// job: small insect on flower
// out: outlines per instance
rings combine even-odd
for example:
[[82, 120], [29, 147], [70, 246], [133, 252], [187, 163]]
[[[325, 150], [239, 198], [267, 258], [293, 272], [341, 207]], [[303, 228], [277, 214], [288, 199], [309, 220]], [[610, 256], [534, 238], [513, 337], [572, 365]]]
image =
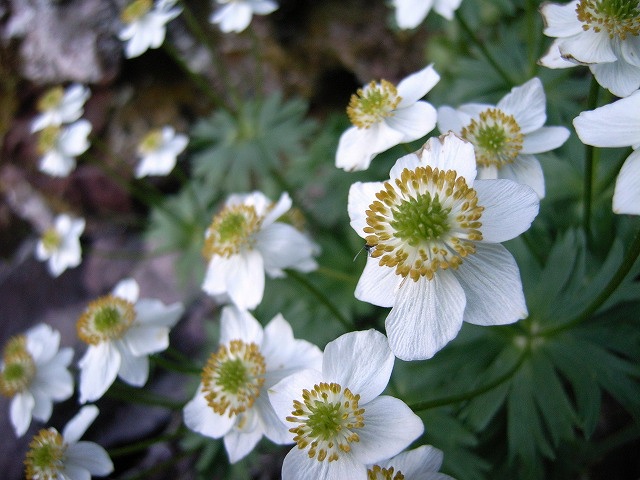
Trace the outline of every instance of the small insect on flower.
[[361, 249], [357, 252], [353, 259], [354, 263], [362, 251], [363, 250], [365, 250], [367, 252], [367, 256], [371, 257], [371, 253], [375, 246], [365, 243]]

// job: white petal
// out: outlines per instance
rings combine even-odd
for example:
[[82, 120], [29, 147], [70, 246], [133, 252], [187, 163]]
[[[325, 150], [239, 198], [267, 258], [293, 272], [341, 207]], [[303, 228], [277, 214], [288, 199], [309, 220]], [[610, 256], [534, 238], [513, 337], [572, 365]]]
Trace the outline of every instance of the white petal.
[[202, 383], [198, 389], [197, 393], [191, 401], [187, 403], [183, 410], [184, 420], [185, 425], [190, 429], [203, 435], [214, 438], [222, 438], [232, 427], [236, 420], [235, 415], [231, 418], [227, 415], [217, 415], [208, 404], [202, 390]]
[[119, 349], [121, 356], [121, 364], [118, 375], [123, 381], [133, 386], [140, 387], [144, 385], [148, 379], [149, 369], [149, 361], [147, 355], [139, 356], [134, 356], [126, 346], [122, 345]]
[[421, 360], [430, 358], [456, 336], [462, 325], [465, 302], [465, 294], [458, 281], [449, 270], [438, 271], [432, 280], [422, 277], [416, 282], [409, 278], [400, 289], [395, 304], [387, 318], [385, 324], [390, 346], [395, 356], [403, 360]]
[[80, 371], [79, 387], [80, 403], [84, 403], [96, 400], [100, 398], [112, 384], [116, 377], [121, 365], [121, 357], [119, 351], [109, 342], [104, 342], [97, 345], [93, 345], [89, 346], [85, 354], [79, 361]]
[[43, 422], [47, 422], [50, 418], [52, 414], [53, 403], [51, 397], [41, 390], [36, 388], [32, 388], [31, 393], [35, 401], [34, 406], [32, 413], [32, 417]]
[[497, 108], [508, 114], [513, 115], [523, 133], [527, 134], [536, 130], [542, 127], [546, 120], [546, 99], [543, 87], [541, 82], [536, 76], [523, 85], [515, 87], [497, 104]]
[[360, 129], [356, 127], [350, 127], [341, 135], [337, 149], [336, 156], [336, 167], [349, 171], [366, 170], [369, 166], [374, 156], [402, 142], [405, 134], [388, 126], [386, 122], [380, 122], [366, 129]]
[[547, 52], [538, 62], [542, 66], [553, 69], [561, 69], [574, 67], [578, 65], [577, 62], [568, 60], [568, 59], [563, 57], [559, 47], [561, 40], [557, 40], [552, 43]]
[[394, 357], [391, 351], [386, 337], [375, 330], [371, 329], [366, 331], [351, 332], [343, 335], [326, 345], [324, 352], [322, 370], [325, 381], [338, 383], [345, 388], [349, 388], [354, 394], [360, 394], [360, 402], [364, 404], [381, 394], [387, 385], [393, 368]]
[[162, 326], [170, 328], [176, 324], [184, 312], [184, 306], [179, 302], [168, 305], [164, 305], [160, 300], [143, 298], [136, 302], [135, 306], [136, 316], [136, 323], [145, 325]]
[[471, 143], [464, 140], [453, 133], [449, 133], [439, 137], [433, 137], [429, 139], [419, 154], [423, 162], [430, 166], [444, 171], [451, 170], [456, 171], [458, 176], [463, 176], [466, 180], [468, 185], [473, 185], [473, 182], [476, 177], [476, 164], [474, 147]]
[[577, 17], [576, 8], [579, 4], [579, 0], [575, 0], [565, 4], [558, 4], [547, 2], [542, 5], [540, 10], [544, 18], [545, 25], [544, 34], [551, 37], [566, 37], [582, 33], [582, 24]]
[[542, 127], [525, 135], [523, 141], [523, 147], [520, 153], [529, 154], [541, 153], [556, 149], [565, 143], [570, 134], [569, 130], [567, 128], [559, 126], [551, 126], [549, 127]]
[[606, 31], [596, 32], [590, 29], [577, 35], [560, 40], [558, 45], [561, 55], [566, 58], [577, 61], [583, 64], [593, 64], [615, 62], [617, 57], [613, 49], [612, 43]]
[[65, 463], [62, 469], [57, 472], [61, 480], [91, 480], [91, 473], [86, 469], [80, 466], [78, 466], [72, 463], [67, 464]]
[[625, 61], [631, 65], [636, 67], [640, 67], [640, 36], [628, 35], [626, 39], [620, 42], [620, 53], [622, 57], [620, 61]]
[[354, 457], [366, 464], [372, 464], [394, 456], [406, 448], [409, 444], [423, 433], [424, 427], [422, 420], [401, 400], [388, 396], [381, 396], [368, 403], [364, 404], [364, 428], [358, 430], [360, 441], [351, 444]]
[[528, 313], [523, 293], [519, 270], [514, 258], [505, 247], [499, 244], [478, 244], [476, 253], [465, 258], [463, 265], [454, 273], [465, 291], [466, 299], [466, 306], [464, 314], [464, 321], [479, 325], [500, 325], [509, 324], [526, 317]]
[[28, 351], [33, 357], [37, 364], [46, 363], [55, 356], [58, 351], [60, 340], [60, 333], [49, 325], [44, 323], [40, 323], [25, 332], [26, 340], [26, 347]]
[[410, 75], [405, 78], [398, 84], [397, 89], [398, 95], [402, 98], [397, 108], [400, 110], [410, 106], [425, 96], [439, 81], [440, 77], [431, 64], [423, 69]]
[[89, 121], [83, 119], [78, 121], [63, 129], [59, 138], [59, 147], [64, 154], [68, 156], [77, 156], [85, 152], [89, 148], [89, 143], [87, 137], [91, 131], [92, 127]]
[[[394, 179], [401, 178], [402, 171], [406, 169], [410, 170], [414, 170], [422, 164], [422, 159], [415, 153], [411, 153], [399, 158], [391, 169], [389, 176], [392, 184]], [[379, 185], [379, 187], [374, 194], [384, 189], [384, 184], [381, 182], [374, 182], [375, 185]], [[376, 199], [374, 198], [369, 202], [371, 203]]]
[[449, 106], [443, 106], [438, 108], [437, 113], [437, 126], [442, 135], [450, 131], [459, 134], [465, 126], [470, 123], [470, 116], [462, 113]]
[[610, 92], [619, 97], [627, 97], [640, 88], [640, 67], [636, 67], [621, 60], [614, 62], [589, 66], [591, 71], [600, 85], [608, 89]]
[[620, 214], [625, 214], [640, 215], [640, 150], [632, 153], [627, 159], [623, 165], [618, 175], [616, 182], [613, 199], [613, 212]]
[[453, 20], [454, 12], [458, 9], [460, 5], [462, 0], [436, 0], [435, 3], [434, 10], [443, 17], [448, 20]]
[[242, 459], [251, 452], [262, 437], [262, 432], [259, 430], [248, 432], [241, 432], [235, 429], [231, 429], [224, 437], [224, 445], [229, 458], [229, 463], [234, 464]]
[[288, 444], [293, 442], [293, 436], [289, 430], [287, 425], [285, 425], [284, 420], [278, 417], [269, 400], [268, 394], [265, 389], [260, 394], [256, 400], [253, 409], [259, 417], [260, 422], [262, 425], [264, 435], [272, 442], [279, 444]]
[[634, 145], [640, 142], [640, 118], [637, 114], [640, 110], [640, 90], [628, 97], [590, 111], [583, 112], [573, 120], [573, 124], [581, 141], [586, 144], [601, 147], [622, 147]]
[[66, 177], [76, 167], [76, 161], [73, 157], [68, 157], [56, 150], [47, 152], [40, 160], [39, 165], [39, 170], [42, 172], [55, 177]]
[[[288, 429], [296, 425], [285, 419], [290, 416], [294, 408], [293, 404], [294, 400], [302, 400], [302, 389], [311, 389], [315, 385], [324, 381], [323, 375], [320, 371], [311, 369], [304, 369], [285, 378], [267, 390], [269, 399], [277, 417]], [[293, 439], [293, 434], [290, 433], [290, 439]]]
[[284, 275], [283, 269], [290, 268], [301, 271], [309, 271], [318, 266], [313, 259], [314, 254], [320, 248], [301, 232], [291, 225], [283, 223], [276, 222], [260, 231], [256, 237], [256, 247], [261, 253], [264, 263], [264, 267], [269, 277], [279, 277]]
[[435, 108], [428, 103], [420, 101], [404, 109], [397, 110], [393, 116], [384, 120], [394, 130], [402, 132], [404, 136], [400, 142], [407, 143], [421, 138], [434, 129], [436, 125], [436, 120], [437, 116]]
[[267, 15], [275, 11], [278, 7], [277, 3], [273, 1], [269, 0], [252, 0], [251, 5], [254, 14], [261, 15]]
[[237, 308], [233, 306], [228, 306], [223, 308], [221, 315], [220, 345], [228, 345], [233, 340], [241, 340], [246, 343], [256, 343], [259, 347], [263, 343], [263, 329], [259, 322], [248, 312]]
[[62, 434], [66, 442], [70, 444], [76, 443], [84, 434], [97, 417], [99, 413], [99, 411], [97, 407], [93, 405], [89, 405], [81, 408], [79, 412], [67, 423], [62, 432]]
[[10, 419], [15, 431], [17, 437], [21, 437], [27, 430], [31, 422], [33, 409], [35, 405], [35, 399], [29, 391], [25, 391], [15, 395], [11, 401], [10, 406]]
[[213, 295], [227, 293], [235, 305], [242, 309], [253, 309], [261, 302], [264, 291], [265, 276], [262, 256], [257, 250], [249, 250], [228, 258], [215, 255], [211, 259], [203, 285], [203, 289], [208, 293]]
[[356, 287], [355, 296], [357, 299], [383, 307], [389, 307], [393, 306], [402, 277], [396, 274], [394, 268], [379, 265], [379, 260], [371, 257], [367, 257], [367, 261], [363, 273], [360, 278]]
[[133, 304], [137, 302], [139, 295], [139, 287], [137, 281], [131, 278], [129, 278], [120, 281], [113, 289], [112, 294], [117, 297], [124, 299]]
[[97, 444], [92, 442], [82, 441], [68, 447], [65, 454], [65, 469], [72, 465], [88, 470], [92, 475], [103, 476], [109, 475], [114, 469], [113, 464], [108, 454], [104, 448]]
[[362, 231], [367, 226], [366, 219], [366, 211], [369, 207], [376, 199], [375, 194], [383, 188], [383, 182], [356, 182], [350, 186], [348, 197], [348, 211], [350, 219], [350, 225], [361, 238], [366, 238], [367, 234]]
[[309, 458], [306, 449], [302, 450], [295, 447], [287, 454], [284, 460], [282, 468], [282, 480], [299, 480], [303, 479], [324, 480], [339, 480], [343, 479], [356, 480], [367, 480], [367, 471], [365, 465], [355, 459], [351, 453], [341, 453], [340, 458], [336, 461], [329, 462], [325, 460], [321, 462], [314, 458]]
[[545, 181], [542, 168], [538, 160], [532, 155], [521, 155], [517, 156], [513, 163], [502, 167], [499, 171], [499, 177], [530, 186], [536, 193], [541, 200], [545, 195]]
[[244, 2], [232, 2], [225, 5], [216, 11], [210, 19], [211, 23], [215, 23], [219, 24], [221, 30], [226, 33], [233, 32], [239, 33], [246, 29], [250, 23], [252, 18], [252, 12], [251, 7]]
[[[262, 208], [260, 208], [256, 205], [256, 209], [260, 215], [265, 215], [262, 224], [263, 228], [275, 222], [283, 215], [290, 210], [292, 206], [292, 202], [291, 198], [287, 192], [283, 192], [278, 200], [275, 204], [271, 204], [271, 202], [259, 192], [254, 193], [260, 193], [265, 200]], [[257, 204], [263, 202], [254, 202]]]
[[395, 16], [398, 27], [402, 29], [412, 29], [416, 27], [424, 20], [431, 8], [435, 0], [393, 0], [393, 4], [395, 8]]
[[378, 464], [383, 468], [388, 468], [393, 467], [395, 471], [401, 471], [407, 479], [442, 480], [451, 478], [442, 474], [436, 476], [432, 475], [439, 470], [443, 460], [443, 452], [429, 445], [424, 445], [409, 451], [402, 452], [389, 460]]
[[527, 230], [538, 213], [539, 207], [539, 199], [535, 191], [528, 186], [504, 179], [496, 180], [478, 180], [474, 185], [478, 198], [478, 205], [485, 207], [480, 220], [482, 224], [481, 230], [484, 242], [494, 243], [501, 242], [514, 238]]

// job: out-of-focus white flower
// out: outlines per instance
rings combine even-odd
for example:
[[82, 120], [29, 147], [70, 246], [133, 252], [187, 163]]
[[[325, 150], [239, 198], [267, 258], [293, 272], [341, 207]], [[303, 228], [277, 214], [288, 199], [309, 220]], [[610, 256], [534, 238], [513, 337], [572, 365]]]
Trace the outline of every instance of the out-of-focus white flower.
[[28, 428], [33, 417], [45, 423], [51, 417], [53, 401], [59, 402], [68, 399], [73, 393], [73, 379], [67, 368], [72, 360], [73, 352], [71, 348], [59, 349], [60, 333], [45, 324], [39, 324], [22, 335], [11, 338], [4, 348], [0, 371], [0, 392], [4, 396], [11, 398], [10, 419], [17, 436], [22, 436]]
[[88, 344], [88, 349], [79, 362], [80, 371], [79, 390], [81, 403], [97, 400], [105, 393], [118, 376], [125, 382], [134, 386], [143, 386], [148, 379], [149, 367], [148, 355], [165, 350], [169, 344], [169, 332], [183, 314], [184, 308], [180, 302], [166, 306], [158, 299], [139, 299], [139, 287], [134, 279], [126, 279], [118, 283], [111, 294], [100, 298], [90, 303], [76, 324], [79, 338]]
[[83, 115], [83, 107], [90, 94], [90, 90], [86, 87], [80, 84], [72, 84], [66, 90], [59, 86], [51, 88], [41, 96], [36, 107], [40, 113], [33, 121], [31, 129], [33, 133], [50, 126], [58, 126], [78, 120]]
[[54, 226], [45, 231], [36, 246], [35, 254], [38, 261], [48, 261], [48, 269], [52, 276], [57, 277], [68, 268], [74, 268], [80, 264], [82, 252], [79, 239], [83, 232], [85, 227], [85, 220], [82, 218], [75, 218], [65, 214], [61, 214], [56, 217]]
[[560, 147], [568, 138], [569, 130], [564, 127], [543, 127], [546, 120], [546, 99], [541, 81], [537, 78], [533, 78], [521, 86], [513, 88], [496, 106], [481, 104], [468, 104], [460, 106], [457, 110], [446, 106], [438, 108], [438, 127], [441, 132], [453, 131], [474, 145], [479, 179], [505, 178], [528, 185], [535, 190], [539, 197], [543, 199], [545, 192], [544, 175], [540, 164], [534, 154], [541, 153]]
[[625, 161], [617, 177], [613, 199], [613, 212], [620, 214], [640, 215], [640, 149], [640, 98], [640, 89], [627, 97], [591, 111], [584, 111], [572, 121], [579, 137], [584, 144], [600, 147], [633, 147], [634, 151]]
[[241, 309], [254, 309], [261, 301], [264, 293], [265, 273], [271, 277], [283, 277], [287, 268], [305, 272], [315, 270], [317, 266], [314, 256], [318, 254], [319, 247], [301, 232], [291, 225], [276, 220], [289, 211], [292, 203], [288, 193], [283, 193], [277, 203], [273, 203], [262, 193], [257, 191], [250, 194], [232, 195], [227, 199], [225, 206], [214, 218], [206, 233], [203, 255], [208, 262], [207, 270], [202, 287], [204, 291], [213, 296], [227, 295], [232, 302]]
[[368, 480], [385, 480], [401, 478], [405, 480], [454, 480], [449, 476], [438, 472], [442, 464], [443, 456], [441, 451], [429, 445], [424, 445], [415, 449], [403, 452], [388, 460], [369, 467], [368, 472]]
[[382, 307], [393, 307], [385, 322], [391, 348], [395, 355], [404, 360], [417, 360], [430, 358], [457, 335], [464, 321], [479, 325], [499, 325], [512, 323], [527, 316], [527, 311], [518, 267], [511, 253], [499, 243], [513, 238], [528, 229], [539, 210], [539, 198], [530, 187], [505, 179], [486, 180], [476, 179], [476, 164], [473, 145], [450, 133], [442, 137], [430, 139], [420, 151], [400, 158], [390, 172], [390, 179], [384, 182], [354, 183], [349, 190], [348, 209], [352, 226], [370, 248], [365, 268], [356, 288], [355, 296], [359, 299]]
[[52, 125], [45, 128], [39, 132], [38, 143], [38, 150], [41, 155], [39, 166], [39, 170], [49, 175], [57, 177], [65, 177], [76, 167], [76, 157], [85, 152], [89, 147], [88, 136], [92, 128], [90, 123], [86, 120], [80, 120], [67, 126], [62, 127]]
[[250, 23], [253, 15], [268, 15], [277, 9], [278, 5], [275, 1], [269, 0], [217, 0], [217, 4], [222, 5], [210, 16], [210, 23], [218, 24], [221, 30], [226, 33], [233, 32], [239, 33], [246, 29]]
[[326, 345], [321, 370], [304, 370], [287, 377], [269, 389], [269, 398], [278, 417], [289, 428], [290, 436], [297, 445], [286, 455], [282, 468], [282, 480], [292, 480], [307, 478], [317, 480], [367, 480], [367, 466], [387, 459], [399, 453], [421, 434], [424, 428], [421, 420], [403, 401], [392, 397], [380, 395], [386, 387], [393, 368], [394, 358], [384, 334], [372, 330], [347, 333]]
[[436, 111], [431, 104], [420, 100], [438, 82], [440, 77], [431, 65], [411, 75], [401, 81], [397, 87], [384, 79], [379, 84], [373, 81], [352, 95], [347, 111], [350, 120], [353, 125], [341, 135], [336, 154], [336, 166], [347, 171], [366, 170], [376, 155], [394, 146], [421, 138], [436, 126]]
[[573, 0], [567, 4], [543, 3], [541, 10], [545, 23], [544, 34], [555, 38], [547, 54], [540, 59], [540, 64], [549, 68], [566, 68], [580, 64], [589, 66], [598, 83], [620, 97], [626, 97], [640, 87], [640, 5], [637, 1], [615, 0]]
[[172, 171], [175, 166], [177, 160], [177, 156], [185, 149], [188, 143], [188, 137], [183, 134], [176, 134], [175, 130], [170, 126], [166, 126], [161, 129], [153, 130], [146, 135], [138, 146], [137, 152], [141, 159], [137, 167], [135, 174], [136, 178], [140, 178], [149, 175], [166, 175]]
[[121, 19], [125, 26], [119, 35], [120, 40], [126, 41], [125, 54], [127, 58], [137, 57], [150, 48], [159, 48], [164, 41], [166, 33], [166, 24], [180, 14], [182, 10], [180, 7], [175, 7], [176, 0], [159, 0], [154, 5], [153, 0], [134, 0], [121, 12]]
[[105, 476], [110, 474], [113, 470], [113, 464], [104, 448], [93, 442], [79, 440], [98, 415], [99, 411], [97, 407], [92, 405], [83, 407], [67, 424], [61, 434], [54, 428], [42, 429], [32, 440], [25, 458], [26, 480], [42, 480], [53, 479], [76, 480], [89, 480], [92, 475]]
[[448, 20], [452, 20], [454, 12], [458, 9], [462, 0], [392, 0], [391, 4], [395, 9], [395, 17], [397, 25], [402, 29], [412, 29], [417, 27], [426, 17], [432, 8], [442, 16]]
[[275, 316], [264, 329], [251, 314], [233, 307], [226, 307], [222, 310], [220, 349], [211, 355], [202, 373], [202, 381], [194, 398], [184, 408], [184, 420], [187, 427], [204, 435], [216, 438], [224, 437], [224, 443], [231, 463], [235, 463], [247, 455], [264, 435], [276, 444], [290, 443], [291, 439], [286, 427], [277, 417], [268, 399], [267, 390], [279, 381], [287, 376], [306, 368], [320, 368], [322, 353], [315, 345], [303, 340], [295, 340], [290, 324], [280, 315]]

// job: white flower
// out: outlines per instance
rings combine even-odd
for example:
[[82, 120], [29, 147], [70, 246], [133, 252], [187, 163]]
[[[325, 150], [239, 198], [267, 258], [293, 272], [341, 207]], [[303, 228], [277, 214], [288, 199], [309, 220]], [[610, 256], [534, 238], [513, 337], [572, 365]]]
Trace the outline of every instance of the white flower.
[[62, 431], [62, 435], [54, 428], [42, 429], [32, 440], [24, 462], [26, 467], [26, 480], [35, 480], [61, 479], [68, 480], [89, 480], [92, 475], [105, 476], [110, 474], [113, 470], [113, 464], [104, 448], [93, 442], [79, 440], [98, 415], [99, 411], [97, 407], [90, 405], [82, 408], [67, 424]]
[[273, 204], [263, 193], [257, 191], [250, 194], [232, 195], [227, 199], [224, 209], [216, 215], [207, 231], [203, 253], [208, 262], [207, 272], [202, 287], [208, 294], [216, 296], [227, 295], [234, 304], [242, 309], [253, 309], [261, 302], [264, 291], [265, 273], [271, 277], [284, 277], [284, 270], [289, 268], [304, 272], [315, 270], [318, 266], [313, 257], [317, 255], [319, 247], [291, 225], [275, 221], [291, 209], [291, 199], [287, 193], [283, 193], [277, 203]]
[[253, 15], [267, 15], [278, 9], [278, 4], [271, 0], [217, 0], [217, 4], [223, 5], [213, 13], [210, 18], [210, 23], [219, 24], [221, 30], [226, 33], [233, 32], [239, 33], [246, 29], [250, 23]]
[[353, 125], [341, 135], [336, 154], [336, 166], [348, 171], [363, 170], [368, 168], [372, 159], [378, 154], [396, 145], [413, 141], [423, 137], [436, 126], [436, 111], [429, 103], [419, 100], [438, 82], [440, 77], [431, 65], [411, 75], [401, 81], [397, 87], [383, 79], [379, 84], [373, 81], [352, 95], [347, 111], [350, 120]]
[[383, 462], [379, 462], [368, 469], [368, 480], [384, 480], [400, 478], [407, 480], [454, 480], [449, 476], [438, 472], [443, 460], [443, 455], [441, 451], [429, 445], [424, 445], [415, 449], [403, 452], [388, 460]]
[[538, 212], [539, 199], [530, 187], [506, 179], [476, 180], [476, 162], [472, 145], [451, 133], [439, 138], [431, 138], [419, 152], [400, 158], [390, 172], [390, 179], [384, 182], [356, 183], [351, 186], [348, 203], [351, 225], [370, 247], [369, 256], [354, 295], [359, 299], [379, 306], [393, 307], [385, 323], [391, 348], [397, 357], [406, 360], [428, 359], [458, 334], [463, 320], [478, 325], [499, 325], [511, 323], [527, 316], [527, 311], [518, 268], [512, 255], [499, 243], [513, 238], [528, 229]]
[[372, 330], [348, 333], [329, 343], [324, 352], [322, 370], [303, 370], [284, 379], [269, 390], [269, 397], [278, 416], [288, 427], [296, 446], [287, 454], [282, 467], [282, 480], [294, 480], [305, 478], [319, 480], [332, 479], [367, 480], [367, 466], [396, 455], [422, 434], [424, 427], [419, 417], [401, 400], [388, 396], [380, 396], [387, 385], [393, 368], [394, 358], [384, 334]]
[[566, 141], [570, 131], [564, 127], [543, 127], [546, 120], [546, 99], [541, 81], [537, 78], [533, 78], [521, 86], [513, 88], [496, 106], [481, 104], [468, 104], [460, 106], [457, 110], [447, 106], [438, 108], [438, 127], [441, 132], [453, 131], [474, 145], [479, 179], [505, 178], [528, 185], [534, 189], [540, 198], [544, 198], [545, 190], [544, 175], [540, 164], [534, 154], [549, 151], [559, 147]]
[[135, 172], [136, 179], [149, 175], [166, 175], [171, 172], [175, 166], [177, 160], [177, 156], [186, 148], [188, 141], [187, 135], [181, 134], [176, 134], [174, 129], [170, 126], [166, 126], [161, 129], [153, 130], [147, 134], [138, 146], [138, 155], [142, 158]]
[[613, 199], [613, 212], [620, 214], [640, 215], [640, 149], [640, 98], [640, 89], [627, 97], [591, 111], [583, 112], [572, 121], [579, 137], [584, 144], [600, 147], [621, 147], [632, 146], [634, 151], [626, 160], [617, 177]]
[[85, 228], [85, 220], [81, 218], [75, 218], [65, 214], [61, 214], [56, 217], [54, 226], [45, 231], [36, 246], [36, 258], [40, 261], [48, 261], [48, 269], [52, 276], [57, 277], [68, 268], [74, 268], [80, 264], [82, 251], [79, 239]]
[[566, 68], [579, 64], [588, 65], [598, 83], [620, 97], [628, 96], [640, 87], [640, 6], [637, 1], [619, 0], [574, 0], [566, 4], [544, 3], [541, 10], [545, 23], [544, 33], [548, 36], [556, 37], [547, 54], [540, 59], [540, 64], [549, 68]]
[[160, 0], [154, 5], [152, 0], [134, 0], [122, 11], [121, 20], [126, 26], [119, 34], [120, 40], [126, 41], [125, 54], [127, 58], [137, 57], [150, 48], [159, 48], [164, 41], [166, 33], [166, 24], [180, 14], [182, 9], [178, 7], [174, 8], [175, 0]]
[[397, 25], [402, 29], [412, 29], [417, 27], [426, 17], [432, 8], [442, 16], [448, 20], [452, 20], [454, 12], [458, 9], [462, 0], [392, 0], [391, 4], [395, 9], [395, 17]]
[[84, 104], [90, 95], [89, 89], [81, 84], [72, 84], [65, 90], [60, 86], [54, 87], [45, 92], [39, 100], [37, 107], [40, 113], [34, 120], [30, 131], [35, 132], [50, 126], [58, 126], [78, 120], [83, 115], [83, 108]]
[[0, 365], [0, 393], [4, 396], [11, 398], [10, 411], [10, 419], [17, 436], [22, 436], [28, 428], [33, 417], [45, 423], [51, 417], [53, 401], [59, 402], [68, 399], [73, 393], [73, 379], [67, 368], [72, 360], [73, 352], [71, 348], [59, 349], [60, 333], [44, 323], [30, 329], [23, 335], [16, 336], [10, 339], [4, 349], [2, 361]]
[[169, 344], [169, 331], [178, 321], [184, 310], [181, 302], [166, 306], [158, 299], [138, 299], [139, 289], [137, 282], [130, 278], [118, 283], [111, 294], [100, 298], [90, 303], [78, 321], [77, 328], [79, 338], [88, 344], [88, 349], [79, 362], [80, 371], [79, 390], [81, 403], [97, 400], [104, 394], [118, 376], [125, 382], [134, 386], [143, 386], [147, 381], [149, 370], [148, 355], [165, 350]]
[[279, 313], [264, 329], [251, 314], [233, 307], [226, 307], [222, 310], [220, 347], [218, 351], [211, 355], [202, 373], [202, 381], [194, 398], [184, 407], [184, 420], [187, 427], [204, 435], [215, 438], [224, 437], [224, 444], [231, 463], [235, 463], [247, 455], [264, 435], [276, 444], [290, 443], [291, 439], [286, 427], [277, 417], [268, 399], [267, 390], [279, 381], [287, 376], [306, 368], [320, 368], [322, 353], [316, 346], [306, 341], [294, 339], [291, 327]]
[[76, 167], [76, 157], [85, 152], [89, 147], [89, 143], [87, 138], [92, 128], [90, 123], [86, 120], [80, 120], [72, 124], [62, 127], [53, 125], [45, 128], [39, 132], [38, 143], [38, 150], [41, 155], [39, 166], [39, 170], [49, 175], [57, 177], [65, 177]]

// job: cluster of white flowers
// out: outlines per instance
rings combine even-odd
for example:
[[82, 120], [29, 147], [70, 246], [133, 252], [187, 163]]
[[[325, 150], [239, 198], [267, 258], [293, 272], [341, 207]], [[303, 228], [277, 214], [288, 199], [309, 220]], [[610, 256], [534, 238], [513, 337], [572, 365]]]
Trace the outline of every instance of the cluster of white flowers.
[[151, 48], [159, 48], [164, 41], [166, 33], [166, 24], [181, 13], [181, 8], [175, 7], [176, 0], [158, 0], [154, 5], [154, 0], [134, 0], [125, 7], [121, 14], [121, 20], [125, 27], [120, 31], [119, 38], [127, 43], [125, 49], [125, 54], [128, 59], [139, 56]]

